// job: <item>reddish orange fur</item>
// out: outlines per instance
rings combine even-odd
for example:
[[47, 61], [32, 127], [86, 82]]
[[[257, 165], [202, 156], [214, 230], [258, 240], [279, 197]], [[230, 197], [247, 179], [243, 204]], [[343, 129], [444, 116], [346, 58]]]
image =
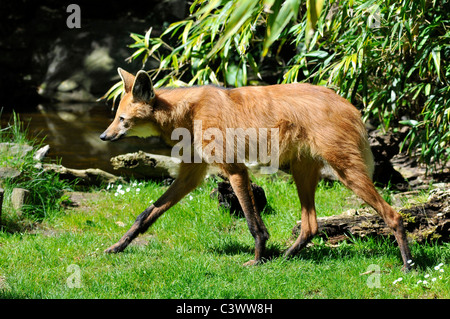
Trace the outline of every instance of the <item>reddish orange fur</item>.
[[[212, 86], [172, 89], [155, 89], [155, 97], [147, 101], [137, 101], [131, 81], [135, 81], [134, 76], [122, 70], [121, 75], [124, 82], [126, 91], [120, 103], [115, 120], [101, 137], [109, 139], [120, 130], [120, 122], [118, 118], [123, 114], [132, 121], [127, 125], [144, 122], [156, 128], [163, 139], [172, 146], [178, 141], [171, 141], [172, 131], [177, 128], [187, 128], [192, 136], [199, 133], [194, 131], [194, 121], [202, 121], [202, 133], [209, 128], [217, 128], [225, 134], [226, 128], [279, 128], [280, 164], [290, 168], [297, 187], [302, 208], [302, 226], [301, 233], [295, 244], [287, 251], [287, 255], [292, 255], [304, 246], [317, 232], [317, 225], [314, 198], [315, 189], [318, 181], [320, 169], [326, 162], [335, 170], [341, 181], [369, 204], [375, 208], [393, 230], [399, 244], [405, 267], [409, 267], [407, 261], [411, 258], [400, 215], [389, 206], [376, 191], [371, 180], [373, 169], [373, 161], [364, 126], [360, 117], [360, 113], [352, 104], [329, 89], [308, 84], [289, 84], [228, 89]], [[136, 224], [119, 242], [111, 247], [108, 251], [121, 251], [139, 233], [148, 228], [157, 217], [197, 186], [201, 182], [206, 170], [206, 163], [196, 164], [181, 164], [180, 175], [167, 192], [155, 204], [148, 208], [149, 214], [140, 216], [136, 222], [141, 221], [144, 226]], [[269, 235], [256, 209], [245, 164], [226, 163], [225, 157], [223, 163], [217, 164], [229, 178], [243, 208], [251, 232], [255, 239], [255, 259], [249, 263], [259, 262], [262, 257], [266, 241]], [[204, 147], [212, 142], [200, 136]]]

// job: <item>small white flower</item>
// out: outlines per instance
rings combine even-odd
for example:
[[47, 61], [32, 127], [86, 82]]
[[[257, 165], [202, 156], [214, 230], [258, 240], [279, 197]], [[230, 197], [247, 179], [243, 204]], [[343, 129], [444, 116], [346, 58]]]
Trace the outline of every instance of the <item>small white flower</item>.
[[189, 197], [189, 200], [192, 200], [193, 198], [193, 196], [191, 194]]
[[440, 276], [439, 275], [439, 279], [442, 279], [444, 277]]
[[118, 192], [117, 192], [113, 195], [117, 197], [119, 194]]
[[433, 283], [435, 280], [436, 282], [436, 278], [432, 278]]
[[424, 277], [425, 278], [427, 278], [431, 275], [428, 274], [427, 273]]
[[119, 190], [123, 187], [122, 184], [119, 184], [117, 188]]
[[444, 269], [439, 269], [439, 272], [444, 272]]
[[416, 283], [418, 284], [422, 283], [422, 280], [420, 280]]
[[428, 283], [425, 279], [423, 282], [424, 285], [428, 284]]
[[435, 270], [439, 270], [440, 268], [439, 264], [438, 266], [435, 266], [434, 268]]
[[408, 264], [411, 264], [412, 262], [411, 258], [410, 260], [407, 261]]
[[128, 186], [128, 188], [126, 188], [126, 192], [129, 192], [131, 190]]
[[402, 281], [403, 278], [401, 277], [399, 278], [395, 280], [394, 280], [393, 284], [397, 284], [395, 283]]
[[136, 191], [137, 193], [140, 192], [140, 188], [137, 188]]
[[441, 267], [445, 264], [441, 263], [437, 266]]

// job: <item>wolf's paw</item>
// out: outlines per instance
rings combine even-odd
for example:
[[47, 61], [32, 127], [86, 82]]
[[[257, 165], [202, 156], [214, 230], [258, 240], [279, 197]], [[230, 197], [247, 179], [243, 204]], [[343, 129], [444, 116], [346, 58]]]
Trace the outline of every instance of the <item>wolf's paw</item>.
[[413, 266], [415, 265], [413, 261], [411, 260], [413, 259], [410, 259], [403, 265], [401, 270], [405, 273], [407, 273], [412, 270]]
[[259, 260], [251, 260], [247, 262], [242, 265], [246, 267], [249, 266], [255, 266], [261, 263], [261, 261]]
[[123, 251], [123, 249], [120, 244], [121, 243], [117, 243], [104, 250], [104, 253], [118, 253], [122, 251]]

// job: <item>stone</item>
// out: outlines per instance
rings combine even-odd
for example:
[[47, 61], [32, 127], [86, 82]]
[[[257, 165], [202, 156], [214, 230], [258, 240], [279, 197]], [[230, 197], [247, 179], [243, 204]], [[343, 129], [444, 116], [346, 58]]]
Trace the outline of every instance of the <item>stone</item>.
[[27, 204], [29, 199], [30, 193], [30, 191], [22, 188], [15, 188], [12, 190], [11, 197], [11, 202], [12, 208], [16, 211], [19, 216], [22, 214], [23, 210], [23, 206]]
[[22, 173], [18, 170], [14, 168], [10, 167], [0, 167], [0, 180], [5, 179], [13, 179], [19, 177], [21, 174]]
[[14, 167], [20, 167], [22, 162], [23, 162], [25, 157], [33, 150], [32, 146], [25, 144], [12, 143], [8, 142], [0, 143], [0, 153], [5, 154], [8, 158], [13, 160], [8, 163], [9, 159], [4, 166], [0, 167], [0, 181], [6, 179], [15, 179], [21, 175], [21, 171]]
[[[238, 217], [245, 217], [243, 210], [235, 193], [231, 185], [227, 180], [223, 182], [219, 182], [216, 189], [213, 190], [210, 195], [211, 198], [217, 197], [219, 204], [218, 206], [229, 210], [230, 214], [234, 215]], [[257, 210], [260, 214], [263, 211], [267, 204], [267, 199], [263, 188], [254, 183], [251, 183], [251, 186], [253, 193]]]
[[4, 193], [4, 189], [0, 187], [0, 225], [1, 223], [2, 208]]
[[2, 142], [4, 143], [0, 143], [0, 153], [4, 153], [5, 152], [11, 157], [18, 158], [22, 158], [26, 156], [27, 154], [33, 150], [33, 147], [29, 145], [25, 144], [21, 144], [6, 142]]
[[33, 157], [34, 160], [38, 161], [42, 161], [48, 153], [50, 148], [50, 145], [45, 145], [36, 151]]
[[374, 165], [375, 163], [373, 178], [374, 182], [385, 186], [390, 184], [393, 187], [404, 190], [409, 186], [407, 181], [402, 174], [395, 169], [391, 161], [395, 155], [397, 155], [400, 149], [400, 145], [407, 133], [402, 131], [400, 132], [394, 133], [390, 131], [385, 133], [379, 130], [370, 131], [368, 138], [374, 158]]

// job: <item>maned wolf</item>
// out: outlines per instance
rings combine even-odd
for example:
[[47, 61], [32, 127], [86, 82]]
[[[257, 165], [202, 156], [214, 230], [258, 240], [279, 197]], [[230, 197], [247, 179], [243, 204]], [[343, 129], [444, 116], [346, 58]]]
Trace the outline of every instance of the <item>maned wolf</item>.
[[[178, 144], [172, 139], [174, 130], [183, 130], [189, 134], [188, 149], [183, 148], [183, 152], [193, 152], [187, 159], [197, 156], [200, 160], [185, 160], [181, 163], [178, 177], [165, 193], [153, 204], [140, 214], [128, 232], [105, 252], [119, 252], [124, 250], [135, 237], [144, 232], [166, 211], [199, 185], [203, 181], [208, 164], [217, 165], [228, 178], [242, 206], [249, 229], [255, 240], [255, 259], [245, 264], [250, 265], [261, 261], [269, 234], [256, 208], [249, 181], [247, 169], [241, 158], [235, 154], [230, 155], [229, 150], [239, 153], [235, 145], [243, 141], [246, 147], [245, 156], [248, 157], [257, 144], [262, 149], [270, 149], [272, 160], [275, 154], [278, 165], [289, 167], [296, 185], [301, 205], [301, 232], [297, 240], [286, 252], [286, 256], [293, 255], [306, 245], [318, 231], [315, 207], [315, 191], [319, 178], [319, 170], [327, 162], [334, 170], [342, 183], [348, 187], [378, 212], [394, 233], [402, 256], [404, 270], [410, 269], [411, 257], [401, 217], [377, 192], [371, 180], [373, 169], [373, 158], [359, 111], [349, 102], [327, 88], [306, 84], [293, 84], [247, 87], [228, 89], [212, 86], [154, 90], [150, 77], [142, 70], [135, 76], [119, 68], [118, 70], [124, 85], [124, 94], [121, 100], [114, 120], [100, 137], [104, 141], [115, 141], [127, 136], [159, 136], [171, 146]], [[256, 132], [256, 128], [278, 134], [276, 139], [257, 136], [255, 141], [248, 132]], [[225, 133], [230, 129], [240, 129], [244, 134], [230, 136]], [[196, 123], [200, 123], [201, 129], [196, 129]]]

